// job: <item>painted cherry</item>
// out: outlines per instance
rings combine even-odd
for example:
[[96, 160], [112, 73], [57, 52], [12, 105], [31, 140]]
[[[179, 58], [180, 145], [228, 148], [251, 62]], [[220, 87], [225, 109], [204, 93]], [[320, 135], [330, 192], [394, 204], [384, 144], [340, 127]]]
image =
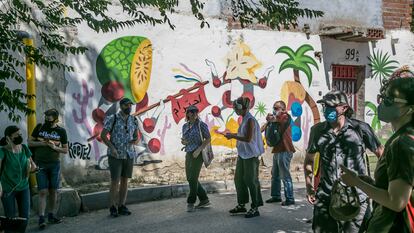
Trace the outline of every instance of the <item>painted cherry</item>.
[[221, 109], [217, 106], [213, 106], [211, 112], [214, 117], [219, 117], [221, 114]]
[[258, 83], [259, 87], [263, 89], [267, 86], [267, 78], [261, 78]]
[[92, 111], [92, 117], [95, 122], [103, 124], [104, 119], [105, 117], [105, 113], [102, 109], [98, 108], [97, 108]]
[[213, 86], [217, 88], [219, 88], [221, 85], [221, 80], [217, 78], [214, 78], [213, 81]]
[[101, 91], [102, 96], [107, 100], [111, 102], [115, 102], [120, 100], [124, 95], [124, 89], [123, 85], [119, 82], [115, 81], [110, 81], [108, 82], [102, 86]]
[[103, 128], [103, 124], [102, 123], [99, 123], [95, 124], [95, 125], [93, 129], [93, 135], [98, 135], [96, 139], [100, 142], [102, 142], [102, 140], [100, 136], [101, 133]]
[[149, 133], [153, 132], [153, 131], [155, 128], [155, 120], [152, 118], [146, 118], [143, 122], [143, 127], [146, 132]]
[[153, 153], [158, 153], [160, 150], [161, 145], [160, 141], [156, 138], [152, 138], [148, 143], [149, 150]]
[[224, 106], [228, 108], [232, 108], [233, 107], [231, 99], [231, 92], [232, 91], [228, 90], [224, 92], [222, 96], [222, 101]]

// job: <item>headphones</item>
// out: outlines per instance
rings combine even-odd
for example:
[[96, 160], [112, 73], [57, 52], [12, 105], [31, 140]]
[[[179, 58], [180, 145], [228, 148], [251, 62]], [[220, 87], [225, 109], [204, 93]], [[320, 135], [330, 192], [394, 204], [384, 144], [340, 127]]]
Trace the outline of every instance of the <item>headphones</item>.
[[237, 100], [236, 100], [234, 101], [233, 102], [233, 107], [237, 110], [242, 110], [243, 109], [243, 105], [237, 102]]

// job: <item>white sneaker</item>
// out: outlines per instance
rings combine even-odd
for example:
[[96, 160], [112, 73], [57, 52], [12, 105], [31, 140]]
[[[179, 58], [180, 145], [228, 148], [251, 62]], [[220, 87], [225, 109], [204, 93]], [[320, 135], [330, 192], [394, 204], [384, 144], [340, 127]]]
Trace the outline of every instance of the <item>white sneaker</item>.
[[192, 203], [188, 203], [187, 206], [187, 212], [194, 212], [195, 211], [194, 204]]

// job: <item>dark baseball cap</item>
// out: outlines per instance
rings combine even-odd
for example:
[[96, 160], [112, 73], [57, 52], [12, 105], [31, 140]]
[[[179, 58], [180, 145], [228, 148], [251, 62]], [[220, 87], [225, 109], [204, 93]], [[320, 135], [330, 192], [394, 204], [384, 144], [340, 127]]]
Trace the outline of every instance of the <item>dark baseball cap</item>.
[[322, 99], [318, 100], [317, 103], [325, 104], [332, 107], [340, 105], [348, 105], [349, 107], [348, 99], [345, 93], [341, 91], [332, 91], [330, 92], [329, 92], [325, 95], [324, 95]]
[[51, 108], [53, 109], [50, 109], [44, 112], [45, 116], [52, 116], [56, 118], [58, 118], [59, 114], [59, 113], [55, 108]]
[[186, 108], [186, 112], [199, 112], [199, 108], [198, 110], [197, 106], [193, 105], [191, 105]]
[[129, 98], [128, 98], [124, 98], [120, 101], [120, 105], [134, 104], [133, 103]]

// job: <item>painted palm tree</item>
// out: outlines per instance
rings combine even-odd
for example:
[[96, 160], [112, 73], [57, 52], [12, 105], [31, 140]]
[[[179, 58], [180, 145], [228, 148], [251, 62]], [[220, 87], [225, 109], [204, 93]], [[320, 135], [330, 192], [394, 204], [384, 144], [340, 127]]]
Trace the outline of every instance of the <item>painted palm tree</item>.
[[378, 78], [380, 82], [381, 85], [384, 79], [388, 79], [389, 77], [398, 67], [399, 62], [395, 60], [390, 60], [390, 56], [387, 52], [384, 55], [382, 51], [374, 51], [372, 55], [368, 56], [368, 59], [370, 62], [369, 66], [371, 67], [371, 71], [372, 73], [371, 78], [377, 79]]
[[372, 119], [371, 126], [374, 130], [378, 131], [377, 130], [381, 129], [381, 124], [379, 118], [378, 120], [378, 115], [377, 106], [371, 102], [370, 101], [366, 101], [365, 104], [365, 106], [369, 108], [372, 112], [372, 114], [371, 112], [373, 118]]
[[276, 52], [276, 54], [279, 53], [286, 54], [289, 58], [283, 61], [280, 66], [279, 73], [283, 70], [290, 68], [294, 70], [293, 71], [294, 81], [300, 84], [301, 91], [305, 92], [305, 97], [304, 99], [311, 109], [313, 114], [314, 123], [318, 123], [320, 120], [320, 116], [319, 111], [314, 100], [309, 94], [303, 87], [301, 83], [299, 75], [299, 71], [302, 71], [306, 76], [308, 80], [308, 85], [310, 86], [312, 82], [312, 71], [309, 65], [313, 65], [317, 70], [319, 70], [318, 66], [315, 60], [306, 54], [308, 52], [314, 50], [312, 46], [308, 44], [304, 44], [294, 51], [289, 47], [285, 46], [280, 47]]

